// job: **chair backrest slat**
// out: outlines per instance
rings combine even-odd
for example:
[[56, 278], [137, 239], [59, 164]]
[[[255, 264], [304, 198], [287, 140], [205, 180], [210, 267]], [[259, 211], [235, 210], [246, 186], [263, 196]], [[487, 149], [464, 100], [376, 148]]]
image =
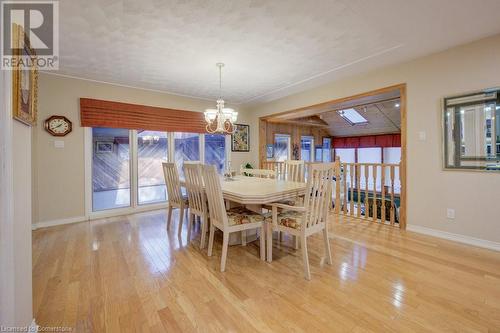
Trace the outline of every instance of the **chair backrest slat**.
[[164, 162], [162, 163], [164, 175], [166, 187], [167, 188], [168, 200], [169, 202], [174, 204], [181, 205], [182, 203], [182, 196], [179, 176], [176, 165], [175, 163]]
[[212, 224], [213, 223], [221, 225], [224, 227], [228, 227], [227, 215], [226, 211], [221, 187], [220, 178], [214, 165], [204, 165], [201, 166], [209, 208], [209, 213]]
[[188, 191], [189, 207], [192, 213], [196, 213], [201, 215], [207, 212], [206, 196], [203, 183], [203, 179], [201, 169], [201, 165], [198, 163], [184, 163], [184, 170], [186, 190]]
[[298, 182], [304, 182], [304, 177], [305, 165], [304, 160], [286, 160], [284, 164], [285, 168], [285, 171], [282, 178], [285, 180], [289, 181]]
[[309, 174], [304, 204], [307, 211], [304, 222], [307, 228], [312, 227], [317, 224], [326, 222], [331, 197], [332, 185], [334, 173], [334, 163], [319, 163], [310, 165]]

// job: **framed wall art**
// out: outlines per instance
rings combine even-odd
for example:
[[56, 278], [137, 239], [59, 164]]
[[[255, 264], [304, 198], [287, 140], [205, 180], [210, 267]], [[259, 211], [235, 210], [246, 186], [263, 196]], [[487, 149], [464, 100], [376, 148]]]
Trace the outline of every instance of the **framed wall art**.
[[231, 148], [233, 152], [249, 152], [250, 148], [249, 133], [249, 125], [239, 124], [235, 124], [235, 130], [231, 137]]
[[13, 98], [13, 118], [30, 126], [36, 125], [37, 115], [38, 71], [36, 67], [36, 55], [34, 51], [30, 46], [29, 40], [25, 35], [23, 30], [19, 25], [14, 25], [12, 30], [14, 47], [18, 52], [13, 56], [17, 58], [17, 64], [22, 62], [27, 63], [26, 59], [31, 59], [30, 63], [32, 67], [20, 66], [14, 69], [12, 74], [13, 80], [12, 94]]

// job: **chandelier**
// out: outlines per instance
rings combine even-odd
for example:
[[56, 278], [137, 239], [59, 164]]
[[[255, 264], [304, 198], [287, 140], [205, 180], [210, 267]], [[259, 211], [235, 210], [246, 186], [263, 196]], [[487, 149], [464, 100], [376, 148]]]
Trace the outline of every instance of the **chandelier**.
[[216, 65], [219, 70], [219, 97], [217, 101], [217, 105], [216, 109], [208, 109], [204, 112], [206, 123], [207, 121], [206, 129], [208, 133], [233, 133], [235, 129], [234, 124], [236, 122], [238, 113], [233, 110], [234, 109], [224, 107], [224, 101], [222, 98], [222, 67], [224, 67], [224, 63], [217, 63]]

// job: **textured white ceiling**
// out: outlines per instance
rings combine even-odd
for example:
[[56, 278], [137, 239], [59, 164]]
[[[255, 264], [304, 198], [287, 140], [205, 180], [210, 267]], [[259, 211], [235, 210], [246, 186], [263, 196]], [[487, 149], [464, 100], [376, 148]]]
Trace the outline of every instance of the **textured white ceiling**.
[[224, 96], [229, 105], [270, 100], [342, 77], [382, 66], [407, 60], [500, 32], [500, 0], [350, 0], [322, 1], [290, 0], [254, 1], [226, 0], [171, 1], [151, 0], [60, 0], [60, 74], [204, 98], [213, 99], [218, 95], [218, 76], [215, 63], [221, 61], [227, 63], [224, 72]]

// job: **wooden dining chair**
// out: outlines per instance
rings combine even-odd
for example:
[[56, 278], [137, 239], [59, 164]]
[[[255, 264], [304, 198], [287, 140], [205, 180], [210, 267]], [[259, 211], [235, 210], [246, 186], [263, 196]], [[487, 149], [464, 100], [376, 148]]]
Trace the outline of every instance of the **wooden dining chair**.
[[302, 250], [303, 261], [305, 278], [310, 280], [310, 272], [307, 248], [307, 237], [318, 232], [323, 232], [325, 250], [328, 264], [331, 264], [331, 254], [328, 236], [327, 220], [332, 188], [332, 180], [334, 172], [334, 163], [320, 163], [311, 165], [304, 200], [303, 206], [293, 206], [277, 203], [272, 204], [272, 217], [266, 219], [267, 225], [267, 258], [270, 263], [272, 260], [272, 231], [275, 230], [282, 232], [286, 232], [299, 237]]
[[[285, 162], [284, 173], [282, 179], [286, 181], [299, 182], [305, 182], [304, 174], [305, 172], [305, 164], [304, 160], [286, 160]], [[300, 198], [293, 198], [284, 200], [277, 203], [282, 203], [288, 205], [295, 205], [301, 202]]]
[[251, 211], [243, 207], [237, 207], [226, 211], [219, 176], [214, 165], [203, 165], [202, 168], [203, 177], [209, 206], [210, 228], [208, 251], [208, 256], [212, 256], [214, 237], [216, 228], [223, 232], [223, 238], [221, 262], [220, 268], [221, 272], [225, 271], [226, 260], [227, 256], [229, 241], [229, 234], [251, 229], [260, 229], [260, 256], [261, 260], [265, 260], [265, 219], [263, 215]]
[[195, 217], [199, 218], [201, 222], [201, 232], [200, 249], [204, 249], [208, 223], [208, 211], [207, 200], [202, 178], [201, 165], [198, 163], [184, 163], [185, 184], [188, 196], [189, 206], [189, 216], [190, 216], [188, 224], [188, 241], [190, 241], [191, 229]]
[[180, 236], [182, 231], [182, 227], [184, 215], [187, 211], [189, 207], [188, 197], [182, 194], [179, 176], [176, 164], [175, 163], [163, 162], [162, 164], [163, 168], [169, 203], [168, 210], [167, 229], [171, 229], [170, 228], [172, 213], [173, 208], [180, 208], [179, 218], [178, 235]]
[[305, 164], [304, 160], [286, 160], [284, 166], [285, 171], [284, 169], [283, 177], [282, 177], [284, 180], [296, 182], [304, 182], [305, 180], [304, 176], [305, 172]]
[[[282, 165], [280, 175], [280, 179], [287, 181], [300, 182], [304, 182], [305, 180], [304, 176], [305, 172], [305, 160], [285, 160]], [[296, 197], [287, 199], [277, 202], [277, 203], [294, 206], [302, 203], [302, 197]], [[294, 236], [294, 248], [297, 249], [299, 248], [299, 238], [296, 236]], [[283, 234], [278, 231], [278, 239], [280, 242], [283, 241]], [[263, 208], [271, 211], [271, 205], [264, 205]]]
[[244, 176], [255, 177], [266, 178], [270, 178], [274, 179], [277, 178], [277, 174], [276, 170], [262, 169], [256, 169], [244, 168], [242, 165], [240, 168], [240, 174]]

